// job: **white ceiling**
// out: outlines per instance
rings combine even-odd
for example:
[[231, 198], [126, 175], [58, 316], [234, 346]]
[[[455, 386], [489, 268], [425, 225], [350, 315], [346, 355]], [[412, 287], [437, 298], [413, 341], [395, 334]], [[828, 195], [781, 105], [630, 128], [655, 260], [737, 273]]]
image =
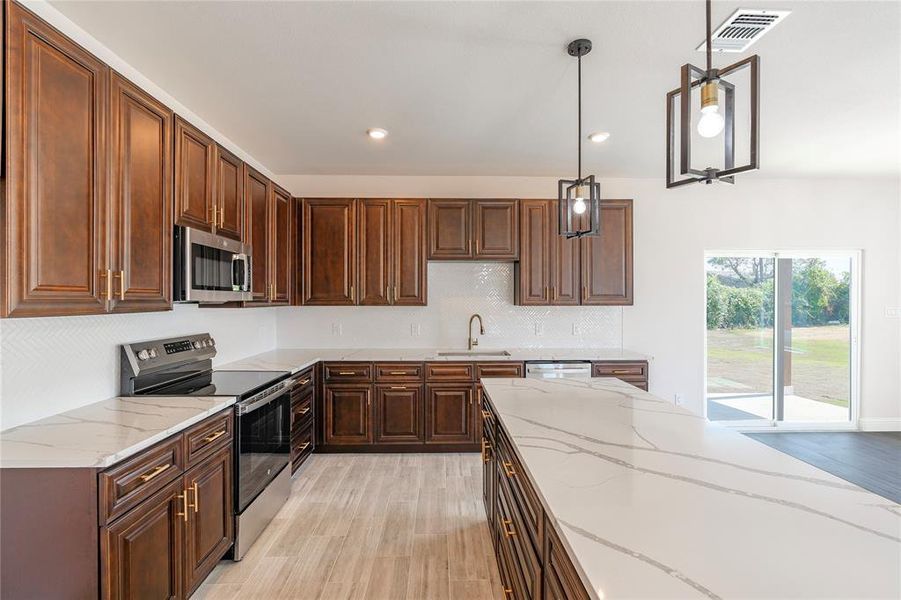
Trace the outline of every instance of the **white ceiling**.
[[[595, 48], [583, 62], [584, 131], [609, 130], [612, 137], [602, 145], [585, 145], [585, 171], [608, 177], [662, 177], [664, 173], [664, 94], [678, 85], [679, 67], [686, 62], [703, 65], [703, 54], [694, 50], [704, 35], [702, 1], [510, 2], [146, 2], [52, 0], [55, 7], [277, 174], [508, 175], [564, 176], [575, 170], [576, 61], [565, 54], [566, 43], [577, 37], [590, 37]], [[766, 1], [718, 1], [713, 6], [714, 27], [738, 8], [792, 9], [793, 14], [749, 50], [761, 54], [762, 176], [898, 176], [901, 69], [901, 2]], [[386, 127], [391, 135], [379, 144], [363, 135], [368, 127]], [[747, 54], [714, 56], [715, 66], [724, 66]]]

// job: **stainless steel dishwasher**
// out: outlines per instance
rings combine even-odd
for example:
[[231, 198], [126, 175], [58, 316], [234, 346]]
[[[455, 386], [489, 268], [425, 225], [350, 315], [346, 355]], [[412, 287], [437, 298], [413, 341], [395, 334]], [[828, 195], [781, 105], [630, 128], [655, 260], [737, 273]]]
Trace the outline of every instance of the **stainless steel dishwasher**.
[[591, 378], [591, 363], [587, 361], [561, 361], [559, 362], [526, 362], [526, 378]]

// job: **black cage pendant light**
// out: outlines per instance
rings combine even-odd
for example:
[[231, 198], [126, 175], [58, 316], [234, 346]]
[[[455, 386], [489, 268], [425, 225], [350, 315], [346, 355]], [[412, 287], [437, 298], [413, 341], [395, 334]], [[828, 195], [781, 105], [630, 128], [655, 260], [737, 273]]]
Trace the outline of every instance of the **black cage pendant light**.
[[[711, 0], [706, 0], [706, 71], [689, 63], [682, 66], [680, 87], [667, 93], [666, 104], [667, 147], [666, 166], [666, 188], [699, 182], [710, 184], [716, 180], [734, 184], [734, 174], [757, 169], [759, 162], [759, 56], [754, 55], [721, 69], [714, 69], [712, 63]], [[746, 68], [750, 68], [749, 87], [750, 102], [749, 163], [735, 167], [735, 100], [736, 86], [724, 78]], [[694, 168], [691, 164], [692, 113], [691, 90], [700, 87], [701, 117], [697, 126], [698, 134], [706, 138], [712, 138], [722, 135], [724, 152], [723, 168]], [[674, 119], [676, 98], [680, 101], [679, 150], [679, 171], [685, 178], [674, 179], [676, 135]], [[722, 95], [722, 113], [719, 112]]]
[[581, 149], [582, 145], [581, 108], [581, 58], [591, 51], [592, 45], [589, 39], [577, 39], [570, 43], [567, 50], [569, 55], [578, 58], [578, 165], [577, 180], [558, 180], [559, 234], [568, 238], [579, 238], [585, 236], [598, 236], [600, 231], [600, 186], [593, 175], [582, 177], [582, 164]]

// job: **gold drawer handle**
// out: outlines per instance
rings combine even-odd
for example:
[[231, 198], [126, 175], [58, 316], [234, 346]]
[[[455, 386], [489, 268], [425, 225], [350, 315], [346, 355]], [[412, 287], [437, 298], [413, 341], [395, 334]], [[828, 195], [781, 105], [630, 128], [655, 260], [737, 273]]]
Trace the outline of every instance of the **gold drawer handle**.
[[166, 470], [172, 465], [168, 462], [167, 464], [158, 466], [148, 472], [144, 474], [140, 475], [140, 477], [145, 483], [153, 479]]
[[482, 415], [485, 420], [486, 418], [486, 420], [491, 418], [491, 414], [490, 412], [486, 410], [482, 410]]
[[510, 520], [502, 519], [502, 526], [505, 537], [512, 537], [516, 535], [516, 533], [512, 525], [512, 521]]
[[389, 389], [396, 390], [405, 390], [407, 389], [406, 386], [390, 386]]
[[513, 467], [512, 463], [506, 461], [502, 463], [503, 468], [507, 476], [512, 477], [516, 475], [516, 472]]
[[613, 369], [612, 374], [629, 374], [632, 372], [629, 370], [614, 370]]
[[303, 415], [307, 414], [310, 410], [310, 407], [308, 407], [298, 411], [296, 411], [302, 415]]
[[489, 462], [490, 458], [487, 451], [491, 449], [491, 444], [484, 439], [482, 441], [482, 458], [485, 463]]
[[505, 599], [506, 598], [513, 598], [513, 592], [512, 588], [504, 588]]
[[409, 373], [405, 371], [392, 371], [388, 373], [391, 375], [406, 375]]
[[297, 385], [302, 386], [307, 384], [312, 380], [308, 378], [297, 382]]
[[299, 452], [301, 452], [305, 450], [310, 444], [310, 442], [306, 442], [299, 448]]
[[228, 430], [221, 430], [219, 431], [204, 438], [203, 437], [203, 442], [208, 443], [213, 441], [226, 434]]
[[340, 375], [354, 375], [358, 374], [354, 371], [341, 371], [337, 373]]

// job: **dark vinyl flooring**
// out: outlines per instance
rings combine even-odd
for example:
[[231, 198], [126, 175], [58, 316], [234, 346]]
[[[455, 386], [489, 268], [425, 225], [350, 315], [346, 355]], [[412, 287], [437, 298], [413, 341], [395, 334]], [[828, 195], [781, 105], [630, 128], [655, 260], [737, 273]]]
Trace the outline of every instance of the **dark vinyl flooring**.
[[901, 432], [778, 432], [774, 433], [745, 433], [750, 437], [901, 505]]

